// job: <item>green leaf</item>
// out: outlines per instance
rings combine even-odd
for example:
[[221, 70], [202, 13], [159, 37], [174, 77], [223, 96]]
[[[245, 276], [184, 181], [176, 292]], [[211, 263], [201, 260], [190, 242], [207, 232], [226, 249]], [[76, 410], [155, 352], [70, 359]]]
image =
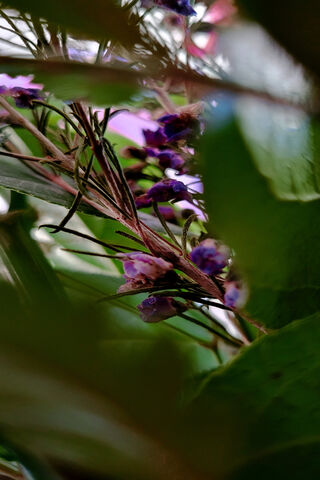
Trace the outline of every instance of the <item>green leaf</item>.
[[200, 420], [193, 435], [201, 434], [206, 447], [201, 453], [201, 446], [195, 449], [199, 460], [217, 475], [213, 478], [223, 478], [229, 480], [259, 479], [263, 480], [288, 478], [296, 480], [318, 478], [320, 474], [320, 464], [318, 460], [320, 449], [319, 435], [320, 429], [320, 411], [319, 406], [320, 384], [320, 357], [319, 353], [320, 331], [319, 314], [294, 323], [280, 331], [265, 337], [244, 351], [225, 369], [211, 375], [204, 386], [201, 394], [193, 407], [193, 425]]
[[237, 114], [233, 111], [233, 106], [226, 100], [215, 112], [214, 126], [206, 134], [203, 141], [204, 177], [207, 206], [211, 219], [211, 231], [220, 235], [225, 242], [235, 250], [236, 262], [248, 284], [250, 297], [246, 309], [249, 315], [271, 328], [276, 328], [315, 312], [320, 308], [319, 279], [320, 258], [319, 251], [320, 222], [318, 213], [320, 206], [320, 189], [318, 157], [319, 126], [304, 116], [294, 111], [263, 107], [257, 103], [245, 102], [239, 104]]
[[53, 3], [49, 2], [42, 3], [35, 0], [7, 0], [6, 4], [23, 12], [27, 12], [69, 29], [76, 33], [88, 35], [90, 38], [101, 39], [110, 38], [120, 40], [123, 44], [127, 44], [131, 45], [140, 38], [138, 29], [134, 24], [135, 17], [129, 20], [129, 12], [123, 9], [118, 2], [111, 0], [92, 0], [89, 5], [85, 0], [71, 0], [67, 2], [59, 0]]
[[[20, 161], [0, 155], [0, 186], [44, 200], [48, 202], [70, 208], [74, 197], [63, 189], [34, 172]], [[163, 232], [163, 228], [158, 219], [148, 214], [142, 212], [138, 215], [148, 226], [159, 232]], [[92, 207], [81, 202], [77, 211], [105, 218], [103, 214]], [[172, 225], [172, 232], [178, 235], [182, 233], [182, 228]]]
[[303, 2], [303, 14], [301, 8], [301, 2], [298, 0], [293, 0], [288, 4], [274, 0], [240, 0], [239, 4], [243, 6], [247, 11], [251, 15], [259, 22], [302, 63], [318, 75], [320, 75], [319, 61], [320, 49], [318, 40], [317, 42], [320, 10], [319, 2], [316, 0], [307, 0]]
[[8, 57], [0, 57], [0, 68], [2, 72], [13, 76], [24, 74], [33, 74], [36, 81], [44, 84], [44, 90], [54, 93], [57, 98], [69, 101], [82, 99], [91, 101], [95, 105], [114, 105], [130, 99], [130, 97], [138, 91], [138, 81], [141, 76], [137, 73], [129, 73], [127, 69], [121, 68], [116, 68], [76, 62], [51, 61], [47, 61], [32, 59], [23, 59]]
[[[64, 206], [68, 208], [71, 206], [73, 200], [73, 196], [56, 185], [50, 182], [30, 169], [20, 161], [0, 155], [0, 185], [6, 188], [42, 199], [52, 203]], [[80, 211], [96, 215], [101, 215], [97, 210], [81, 202], [79, 209]]]

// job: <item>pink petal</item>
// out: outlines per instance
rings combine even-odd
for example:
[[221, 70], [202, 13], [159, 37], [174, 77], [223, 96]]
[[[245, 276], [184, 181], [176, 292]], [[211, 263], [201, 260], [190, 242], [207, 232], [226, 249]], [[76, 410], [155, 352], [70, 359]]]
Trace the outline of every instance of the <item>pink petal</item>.
[[237, 9], [234, 4], [233, 0], [216, 0], [213, 4], [208, 10], [203, 19], [205, 22], [209, 22], [214, 24], [229, 20], [237, 11]]
[[33, 75], [25, 76], [10, 77], [9, 75], [5, 74], [0, 74], [0, 86], [4, 86], [8, 88], [20, 87], [23, 88], [33, 88], [42, 89], [44, 85], [34, 83], [32, 82], [33, 78]]
[[201, 58], [206, 55], [209, 54], [213, 54], [216, 46], [217, 40], [217, 36], [216, 32], [213, 31], [208, 34], [207, 39], [207, 43], [202, 47], [197, 46], [193, 41], [189, 33], [186, 35], [185, 42], [185, 47], [188, 53], [193, 56], [196, 57]]
[[141, 146], [144, 145], [144, 137], [142, 131], [144, 129], [157, 130], [158, 125], [155, 121], [149, 120], [138, 115], [130, 112], [122, 112], [110, 119], [109, 126], [110, 130], [129, 139], [130, 140]]

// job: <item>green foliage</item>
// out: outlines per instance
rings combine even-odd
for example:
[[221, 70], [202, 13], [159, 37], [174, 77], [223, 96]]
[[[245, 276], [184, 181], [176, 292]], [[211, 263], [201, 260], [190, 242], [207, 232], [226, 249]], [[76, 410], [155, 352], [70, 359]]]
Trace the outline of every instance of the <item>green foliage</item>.
[[89, 3], [84, 0], [71, 0], [67, 2], [60, 0], [53, 2], [40, 2], [37, 0], [11, 0], [4, 2], [9, 6], [26, 13], [30, 13], [58, 25], [69, 28], [75, 33], [80, 34], [80, 36], [87, 35], [92, 38], [101, 39], [109, 38], [120, 39], [124, 43], [129, 43], [139, 39], [138, 29], [129, 20], [129, 12], [122, 9], [118, 3], [112, 0], [93, 0]]
[[54, 61], [47, 62], [47, 61], [31, 59], [13, 59], [10, 57], [0, 57], [0, 68], [1, 72], [14, 76], [24, 74], [33, 74], [36, 81], [42, 83], [46, 91], [54, 93], [57, 98], [68, 101], [85, 99], [92, 102], [96, 105], [115, 105], [123, 101], [128, 101], [133, 94], [137, 93], [138, 89], [137, 82], [139, 75], [129, 75], [127, 70], [119, 68], [114, 68], [85, 63]]
[[[318, 478], [320, 473], [320, 465], [318, 461], [320, 445], [319, 440], [320, 419], [319, 400], [320, 391], [319, 374], [319, 351], [318, 346], [320, 339], [319, 314], [296, 322], [276, 333], [262, 339], [239, 355], [229, 366], [208, 378], [203, 390], [194, 407], [195, 412], [205, 410], [208, 414], [207, 420], [209, 427], [202, 430], [203, 424], [198, 428], [199, 435], [208, 442], [204, 454], [198, 449], [199, 460], [207, 464], [213, 462], [216, 468], [215, 473], [222, 472], [221, 478], [238, 480], [258, 478], [264, 480], [272, 478], [276, 480], [290, 477], [295, 480]], [[226, 443], [217, 447], [228, 457], [218, 458], [215, 438], [219, 431], [223, 434], [223, 422], [230, 437], [222, 436]], [[209, 460], [206, 455], [209, 451], [214, 452]], [[230, 431], [230, 419], [233, 423]]]
[[[0, 240], [2, 247], [20, 245], [18, 253], [13, 247], [6, 253], [7, 265], [11, 263], [16, 285], [28, 285], [27, 298], [31, 295], [26, 306], [24, 287], [19, 293], [7, 284], [2, 284], [0, 294], [2, 309], [2, 321], [0, 326], [1, 360], [1, 407], [0, 420], [5, 444], [13, 447], [21, 461], [37, 472], [38, 466], [25, 460], [28, 454], [50, 458], [50, 463], [60, 469], [69, 468], [99, 474], [115, 474], [127, 477], [130, 471], [133, 478], [147, 478], [158, 463], [158, 453], [165, 455], [172, 468], [184, 469], [184, 464], [162, 444], [161, 436], [170, 435], [171, 423], [184, 383], [189, 376], [213, 367], [214, 363], [210, 358], [213, 354], [185, 336], [163, 326], [159, 329], [143, 324], [132, 311], [119, 301], [117, 306], [94, 308], [86, 305], [84, 296], [71, 305], [62, 293], [55, 295], [43, 280], [54, 275], [36, 244], [20, 226], [19, 216], [12, 214], [10, 220], [2, 221]], [[76, 282], [93, 283], [104, 292], [108, 287], [105, 275], [96, 279], [74, 272]], [[160, 461], [155, 478], [165, 478], [165, 470]], [[111, 281], [110, 289], [115, 287], [115, 280]], [[43, 274], [43, 262], [48, 273]]]
[[[0, 155], [1, 172], [0, 173], [0, 185], [18, 192], [30, 195], [60, 205], [67, 207], [71, 206], [73, 200], [73, 196], [56, 185], [48, 181], [18, 160], [6, 157]], [[98, 215], [100, 214], [93, 208], [81, 203], [78, 210], [93, 214]]]
[[211, 229], [220, 235], [225, 242], [235, 250], [237, 265], [246, 277], [250, 293], [249, 301], [246, 307], [248, 314], [272, 328], [276, 328], [317, 311], [320, 307], [319, 286], [319, 239], [320, 225], [318, 219], [319, 204], [318, 141], [318, 124], [311, 124], [303, 115], [293, 132], [289, 127], [283, 127], [283, 122], [297, 121], [297, 113], [264, 108], [262, 117], [257, 102], [252, 109], [248, 103], [240, 104], [238, 116], [233, 112], [227, 102], [221, 104], [221, 112], [217, 111], [212, 127], [203, 139], [204, 177], [207, 206], [211, 219]]

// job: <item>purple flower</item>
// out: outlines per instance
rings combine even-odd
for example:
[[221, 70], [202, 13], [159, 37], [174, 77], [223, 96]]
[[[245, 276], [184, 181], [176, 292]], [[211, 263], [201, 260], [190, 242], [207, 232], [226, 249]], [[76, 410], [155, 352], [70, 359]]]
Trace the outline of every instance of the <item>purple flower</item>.
[[0, 87], [0, 94], [6, 94], [8, 90], [9, 89], [5, 86], [3, 85], [1, 86]]
[[173, 266], [172, 264], [163, 259], [139, 252], [133, 252], [129, 254], [119, 254], [119, 258], [123, 261], [124, 272], [124, 278], [126, 279], [126, 283], [120, 287], [118, 291], [121, 292], [141, 288], [141, 287], [152, 286], [154, 282], [160, 278], [163, 278], [168, 272], [172, 270]]
[[157, 202], [165, 202], [171, 200], [175, 201], [186, 200], [191, 201], [192, 198], [185, 184], [179, 181], [172, 179], [166, 179], [153, 185], [148, 191], [146, 195], [154, 201]]
[[224, 303], [227, 307], [234, 308], [243, 302], [243, 295], [241, 290], [239, 288], [235, 282], [230, 282], [225, 284], [225, 288]]
[[145, 143], [150, 147], [157, 147], [162, 145], [166, 143], [167, 142], [167, 138], [164, 132], [163, 128], [159, 128], [155, 131], [149, 130], [150, 129], [143, 130], [143, 134], [145, 138]]
[[158, 6], [172, 11], [181, 15], [187, 16], [192, 15], [196, 15], [196, 13], [187, 0], [142, 0], [141, 5], [145, 8], [149, 8], [153, 6]]
[[193, 249], [190, 255], [192, 262], [196, 264], [199, 268], [202, 271], [208, 275], [215, 275], [221, 272], [227, 264], [228, 258], [228, 250], [223, 246], [218, 246], [214, 240], [210, 239], [206, 239]]
[[185, 311], [186, 307], [182, 303], [178, 302], [171, 297], [151, 296], [143, 301], [138, 307], [142, 320], [146, 322], [153, 323], [159, 322], [166, 319], [176, 315], [181, 312]]
[[41, 94], [39, 89], [31, 88], [27, 88], [15, 87], [10, 90], [10, 94], [13, 98], [17, 107], [22, 108], [32, 108], [33, 106], [32, 104], [32, 100], [38, 100], [42, 98]]
[[189, 139], [200, 133], [200, 123], [197, 117], [189, 113], [182, 113], [180, 114], [171, 114], [165, 115], [159, 118], [158, 122], [164, 125], [163, 131], [169, 142], [177, 141], [183, 139]]

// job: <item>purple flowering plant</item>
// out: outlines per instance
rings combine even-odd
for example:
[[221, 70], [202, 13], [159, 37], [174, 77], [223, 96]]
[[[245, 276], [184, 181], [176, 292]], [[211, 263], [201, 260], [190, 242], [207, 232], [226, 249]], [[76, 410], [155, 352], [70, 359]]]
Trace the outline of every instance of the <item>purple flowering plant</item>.
[[[247, 1], [135, 0], [56, 3], [10, 0], [0, 8], [0, 68], [0, 277], [4, 323], [0, 327], [0, 474], [11, 480], [62, 478], [179, 479], [193, 480], [263, 478], [319, 478], [320, 467], [309, 458], [317, 455], [320, 424], [317, 419], [318, 369], [319, 252], [318, 103], [313, 101], [318, 91], [318, 44], [312, 37], [299, 11], [284, 22], [291, 9], [272, 2], [265, 7]], [[286, 48], [280, 51], [263, 29], [244, 20], [247, 12]], [[287, 27], [282, 30], [269, 12], [273, 10]], [[315, 21], [305, 5], [305, 15]], [[247, 67], [248, 82], [242, 78]]]

